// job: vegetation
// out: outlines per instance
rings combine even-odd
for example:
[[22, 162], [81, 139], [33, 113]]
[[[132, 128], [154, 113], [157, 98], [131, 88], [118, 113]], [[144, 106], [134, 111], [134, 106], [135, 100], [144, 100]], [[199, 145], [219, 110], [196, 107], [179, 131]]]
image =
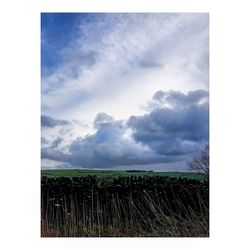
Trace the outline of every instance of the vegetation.
[[201, 173], [183, 172], [163, 172], [141, 171], [129, 171], [107, 170], [96, 170], [86, 169], [82, 170], [74, 169], [69, 169], [67, 170], [42, 170], [42, 173], [41, 171], [42, 176], [53, 177], [70, 177], [91, 176], [97, 176], [101, 177], [114, 176], [125, 176], [123, 177], [130, 176], [158, 176], [175, 177], [192, 179], [196, 179], [200, 180], [204, 178], [204, 177]]
[[209, 176], [209, 145], [206, 145], [202, 151], [190, 161], [187, 163], [190, 170], [203, 174], [207, 179]]
[[209, 225], [209, 201], [208, 182], [204, 179], [193, 179], [168, 177], [167, 175], [155, 175], [147, 173], [142, 175], [131, 175], [125, 176], [123, 171], [121, 175], [101, 176], [93, 175], [73, 177], [52, 177], [42, 176], [41, 183], [41, 235], [44, 237], [110, 237], [108, 236], [145, 237], [149, 236], [156, 237], [207, 237]]

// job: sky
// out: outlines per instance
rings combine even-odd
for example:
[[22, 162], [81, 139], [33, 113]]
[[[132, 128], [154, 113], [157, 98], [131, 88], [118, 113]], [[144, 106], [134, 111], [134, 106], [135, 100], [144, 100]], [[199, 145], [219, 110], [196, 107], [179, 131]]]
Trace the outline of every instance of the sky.
[[133, 169], [163, 171], [188, 171], [186, 162], [199, 152], [209, 140], [209, 18], [208, 13], [41, 13], [41, 147], [41, 165], [43, 169], [58, 168]]

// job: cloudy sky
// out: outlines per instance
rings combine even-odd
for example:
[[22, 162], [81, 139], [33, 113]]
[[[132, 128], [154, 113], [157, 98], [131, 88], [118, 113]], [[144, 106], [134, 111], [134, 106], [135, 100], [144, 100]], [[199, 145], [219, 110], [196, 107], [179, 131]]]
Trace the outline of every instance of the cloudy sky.
[[42, 56], [41, 69], [41, 87], [42, 105], [41, 126], [42, 130], [41, 147], [42, 168], [75, 168], [140, 169], [166, 171], [186, 170], [186, 160], [191, 158], [195, 154], [208, 142], [209, 132], [209, 106], [208, 102], [209, 66], [209, 25], [208, 14], [204, 13], [188, 14], [170, 14], [166, 13], [158, 14], [137, 13], [129, 14], [92, 14], [64, 14], [42, 13], [41, 18], [41, 52]]

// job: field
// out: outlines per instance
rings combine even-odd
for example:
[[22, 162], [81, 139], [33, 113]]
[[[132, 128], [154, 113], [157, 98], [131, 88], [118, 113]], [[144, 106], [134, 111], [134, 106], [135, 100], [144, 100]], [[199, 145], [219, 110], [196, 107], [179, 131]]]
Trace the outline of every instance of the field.
[[42, 170], [41, 172], [42, 176], [53, 177], [65, 177], [96, 176], [125, 176], [123, 177], [130, 176], [159, 176], [174, 177], [192, 179], [202, 180], [203, 179], [203, 175], [198, 173], [184, 172], [163, 172], [141, 171], [129, 171], [107, 170], [95, 170], [87, 169], [81, 170], [75, 169], [69, 170]]
[[200, 175], [185, 173], [164, 173], [113, 171], [69, 170], [53, 170], [49, 171], [42, 171], [41, 186], [41, 236], [44, 237], [208, 237], [209, 233], [209, 190], [208, 181]]

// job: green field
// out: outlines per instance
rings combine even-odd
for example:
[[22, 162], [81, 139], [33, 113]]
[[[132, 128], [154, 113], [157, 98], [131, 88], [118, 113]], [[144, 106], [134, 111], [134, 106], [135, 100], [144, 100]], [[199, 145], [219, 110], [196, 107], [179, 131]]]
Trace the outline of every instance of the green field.
[[161, 176], [176, 177], [192, 179], [203, 179], [203, 175], [198, 173], [184, 172], [148, 172], [150, 171], [142, 172], [140, 171], [136, 172], [132, 172], [113, 170], [93, 170], [85, 169], [83, 170], [73, 169], [71, 170], [42, 170], [41, 172], [42, 176], [53, 177], [63, 177], [61, 176], [68, 177], [89, 176], [133, 176], [137, 175], [141, 176], [145, 175], [150, 176]]

